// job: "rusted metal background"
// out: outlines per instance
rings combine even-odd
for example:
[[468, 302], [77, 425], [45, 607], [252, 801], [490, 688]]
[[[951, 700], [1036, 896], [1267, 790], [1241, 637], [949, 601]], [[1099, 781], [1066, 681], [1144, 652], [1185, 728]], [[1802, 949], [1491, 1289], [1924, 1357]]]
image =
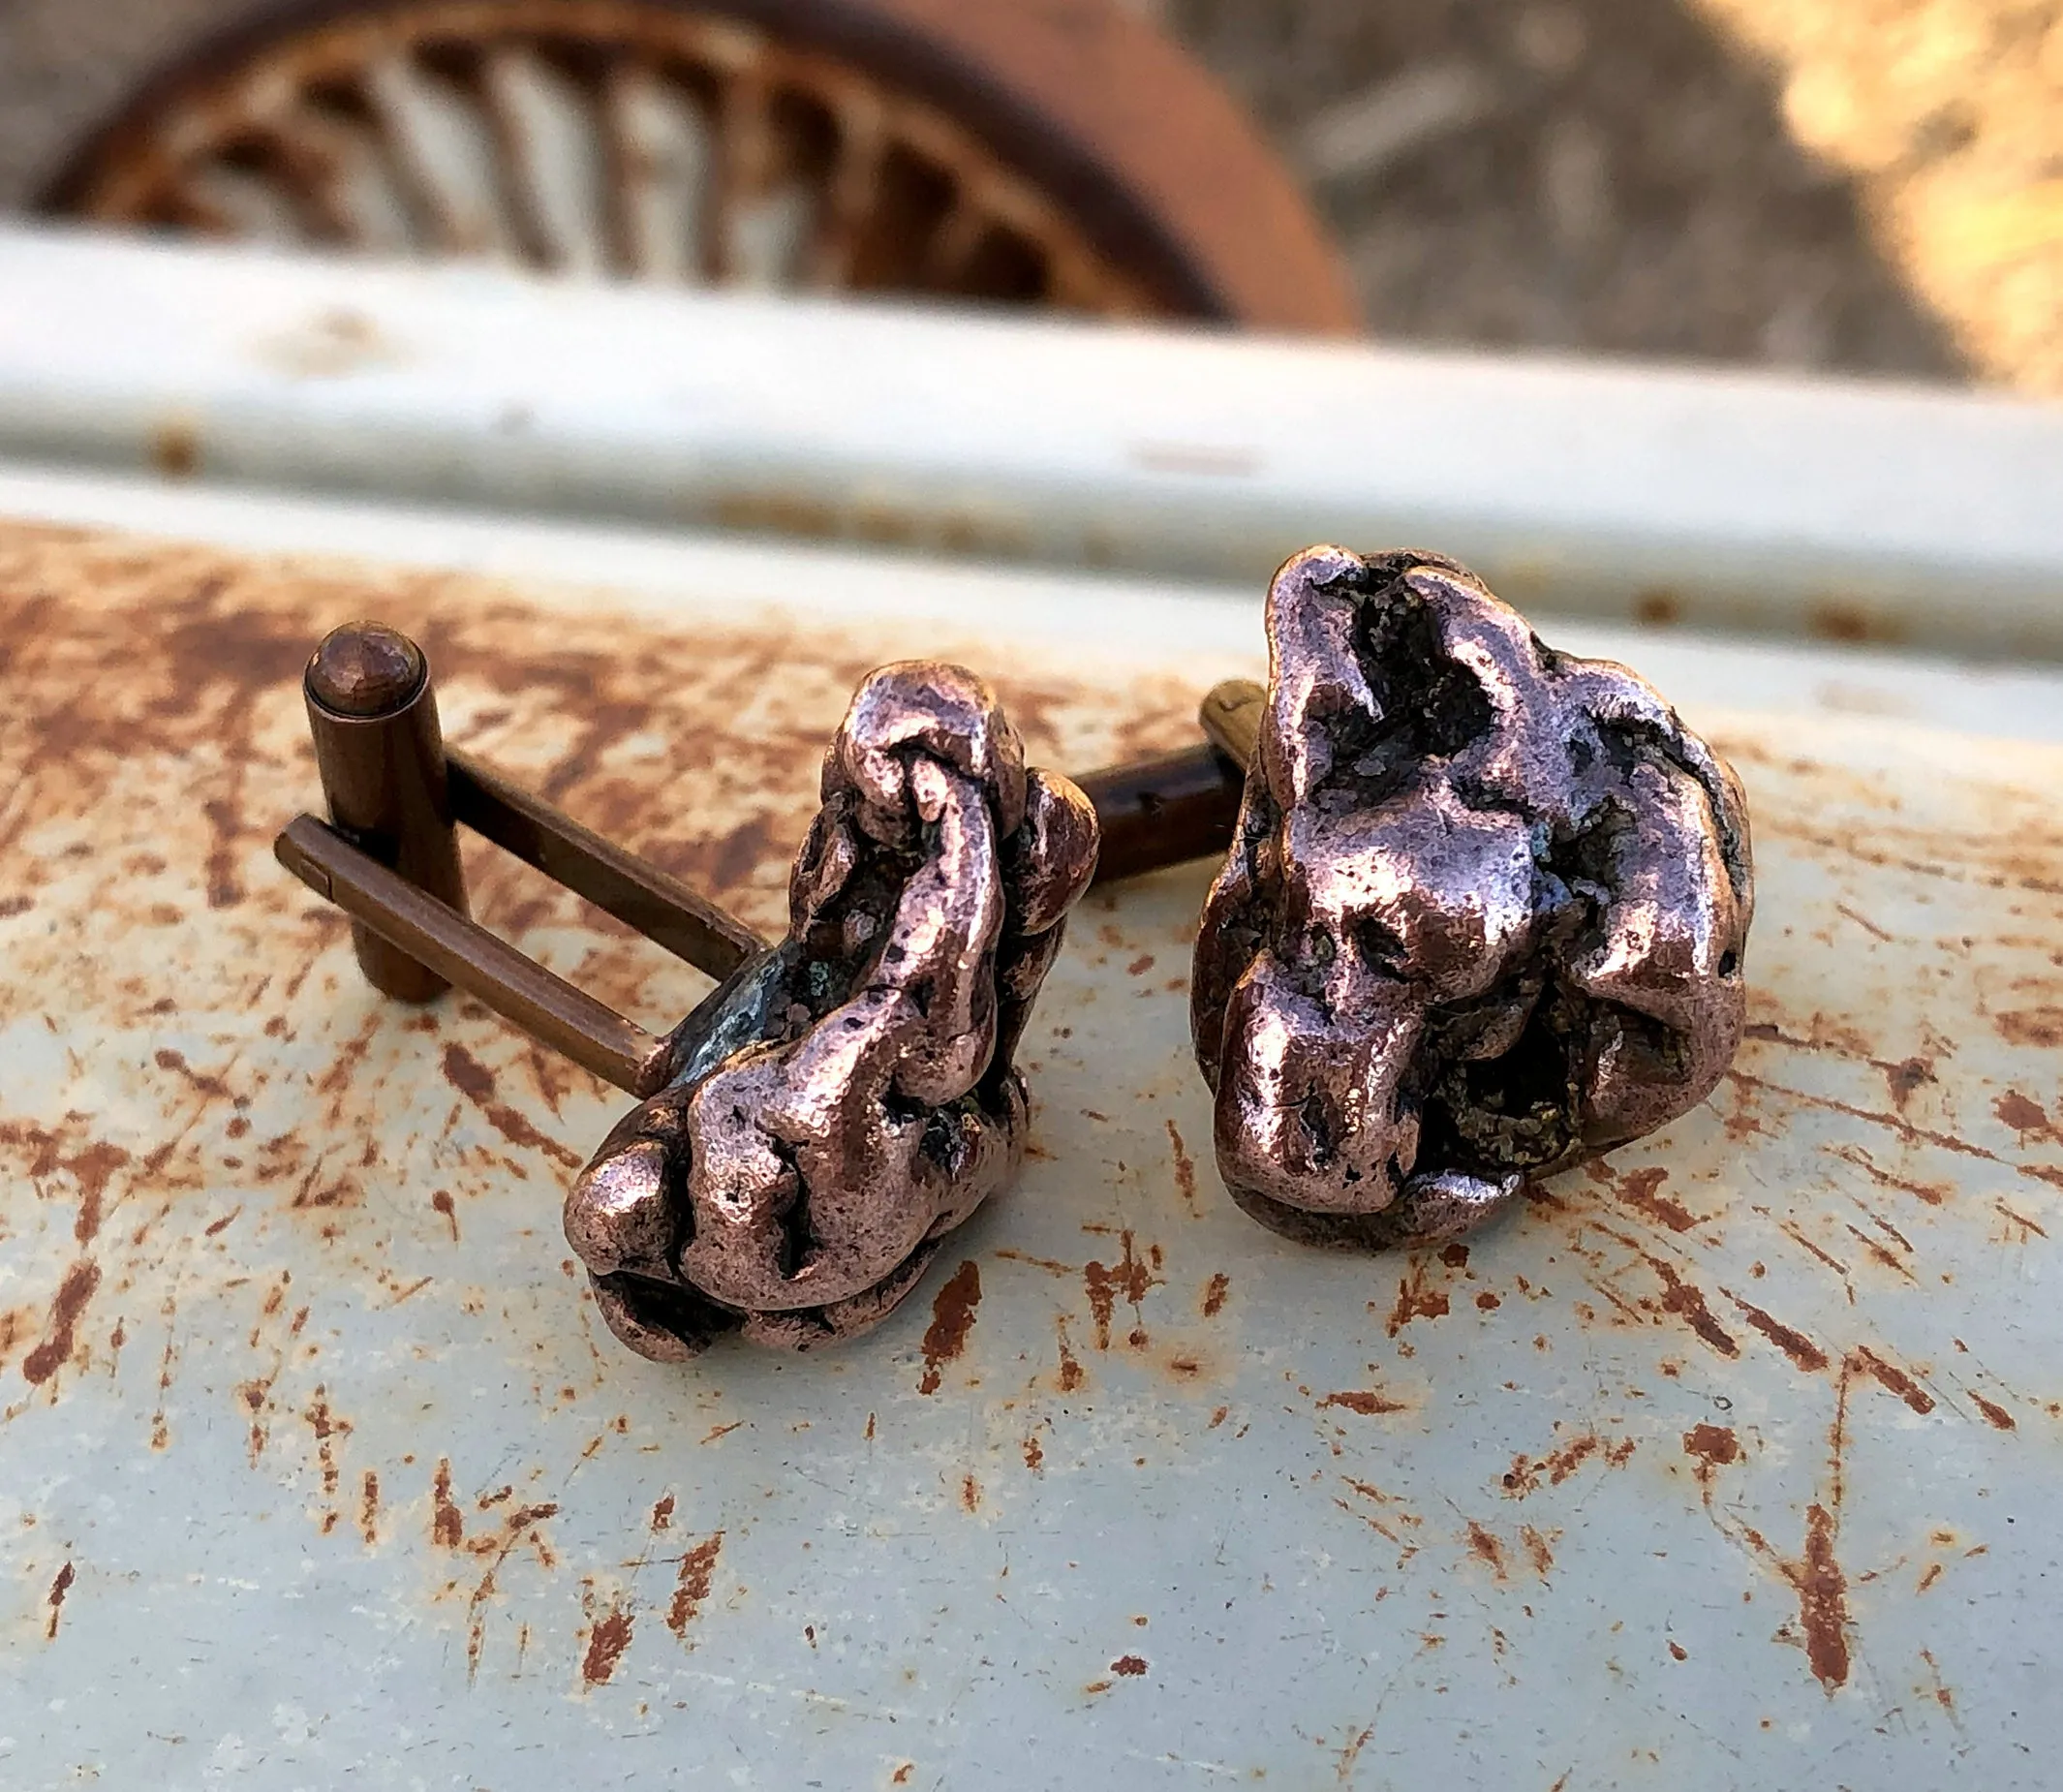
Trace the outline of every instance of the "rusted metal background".
[[[270, 831], [314, 792], [293, 670], [324, 624], [370, 611], [420, 633], [442, 668], [446, 731], [768, 924], [824, 739], [862, 670], [914, 647], [956, 652], [996, 674], [1038, 758], [1074, 766], [1176, 741], [1205, 681], [1255, 665], [1251, 610], [1199, 600], [1176, 637], [1156, 598], [1096, 594], [1105, 648], [1088, 664], [1065, 641], [1066, 604], [1010, 606], [970, 573], [958, 625], [859, 563], [797, 560], [785, 613], [712, 557], [620, 597], [433, 572], [264, 559], [18, 522], [0, 525], [0, 1774], [9, 1785], [976, 1785], [2036, 1786], [2049, 1784], [2063, 1325], [2055, 1297], [2063, 1164], [2063, 752], [1864, 714], [1744, 709], [1804, 674], [1666, 648], [1691, 719], [1734, 758], [1752, 793], [1761, 879], [1750, 1041], [1717, 1097], [1662, 1135], [1555, 1182], [1524, 1213], [1466, 1247], [1377, 1261], [1299, 1251], [1240, 1218], [1210, 1168], [1208, 1099], [1185, 1048], [1187, 948], [1209, 866], [1090, 898], [1025, 1045], [1038, 1105], [1029, 1175], [957, 1237], [927, 1289], [857, 1348], [793, 1361], [722, 1348], [681, 1371], [637, 1362], [602, 1337], [556, 1226], [564, 1182], [623, 1103], [465, 1004], [404, 1010], [356, 980], [341, 922], [271, 863]], [[702, 982], [520, 868], [481, 851], [470, 865], [481, 916], [629, 1012], [670, 1021]], [[2063, 679], [1993, 687], [1990, 726], [2054, 728]], [[1900, 675], [1824, 656], [1821, 688], [1897, 693]]]

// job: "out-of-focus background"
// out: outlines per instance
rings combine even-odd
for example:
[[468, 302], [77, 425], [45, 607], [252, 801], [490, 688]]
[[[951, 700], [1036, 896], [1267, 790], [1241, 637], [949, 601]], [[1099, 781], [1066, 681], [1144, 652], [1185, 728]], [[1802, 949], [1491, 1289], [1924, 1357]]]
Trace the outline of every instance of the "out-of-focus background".
[[[1389, 340], [1556, 349], [1981, 383], [2034, 393], [2063, 393], [2063, 5], [2045, 0], [1130, 0], [1128, 20], [1169, 35], [1243, 105], [1337, 245], [1360, 318]], [[336, 19], [361, 11], [385, 22], [434, 15], [437, 34], [496, 39], [513, 16], [545, 35], [618, 30], [625, 9], [589, 3], [257, 8], [245, 0], [0, 0], [0, 207], [131, 211], [209, 233], [264, 234], [265, 182], [285, 163], [322, 163], [354, 118], [392, 121], [411, 97], [366, 47], [338, 51]], [[572, 162], [600, 153], [539, 83], [505, 70], [488, 87]], [[1105, 4], [1023, 0], [1045, 33], [989, 33], [999, 63], [1036, 63], [1053, 35], [1093, 36]], [[775, 204], [736, 234], [733, 281], [757, 250], [760, 284], [779, 284], [785, 216]], [[268, 141], [253, 125], [306, 77], [324, 129]], [[1027, 284], [1023, 252], [990, 242], [967, 291], [1002, 297]], [[173, 195], [163, 170], [212, 130], [223, 166]], [[1071, 298], [1106, 310], [1112, 287], [1091, 252], [1071, 253]], [[797, 1], [744, 9], [815, 31], [842, 8]], [[660, 108], [642, 144], [646, 157], [686, 154]], [[913, 86], [935, 99], [967, 76], [919, 71]], [[1135, 106], [1180, 112], [1151, 81], [1138, 82]], [[1112, 76], [1114, 138], [1124, 132], [1123, 73]], [[943, 206], [911, 175], [900, 203]], [[326, 31], [321, 70], [307, 75], [305, 46]], [[231, 49], [199, 50], [228, 27], [243, 33]], [[452, 76], [447, 50], [431, 48], [427, 69]], [[458, 133], [446, 149], [492, 158]], [[954, 7], [888, 8], [946, 17]]]

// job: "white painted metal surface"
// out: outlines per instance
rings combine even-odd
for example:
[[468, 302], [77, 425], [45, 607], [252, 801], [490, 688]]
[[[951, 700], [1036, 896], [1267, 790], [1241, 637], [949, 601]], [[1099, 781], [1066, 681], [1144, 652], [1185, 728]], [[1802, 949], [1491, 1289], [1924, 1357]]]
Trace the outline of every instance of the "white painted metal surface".
[[[768, 922], [813, 787], [813, 751], [865, 665], [912, 649], [950, 650], [1000, 675], [1041, 757], [1077, 765], [1175, 740], [1197, 690], [1257, 657], [1250, 599], [794, 553], [754, 564], [724, 544], [197, 496], [24, 474], [0, 479], [0, 509], [88, 520], [125, 505], [167, 532], [457, 566], [520, 558], [534, 580], [273, 561], [0, 523], [0, 619], [9, 644], [0, 796], [0, 1776], [9, 1786], [977, 1786], [2047, 1787], [2051, 1772], [2063, 1254], [2063, 751], [1855, 709], [2055, 734], [2063, 674], [1993, 679], [1806, 650], [1643, 646], [1638, 656], [1740, 766], [1754, 804], [1761, 881], [1750, 1044], [1712, 1103], [1458, 1251], [1374, 1261], [1298, 1251], [1241, 1219], [1210, 1170], [1208, 1101], [1185, 1050], [1184, 975], [1204, 866], [1091, 899], [1030, 1035], [1038, 1159], [957, 1241], [983, 1292], [964, 1340], [930, 1306], [942, 1273], [883, 1332], [838, 1355], [785, 1361], [722, 1349], [683, 1371], [634, 1361], [600, 1335], [555, 1230], [562, 1182], [622, 1104], [462, 1004], [411, 1014], [362, 989], [336, 922], [268, 860], [270, 827], [313, 795], [293, 666], [323, 623], [369, 609], [429, 633], [442, 660], [447, 729]], [[670, 1016], [700, 981], [485, 854], [474, 866], [482, 916], [632, 1013]]]
[[0, 452], [262, 483], [865, 541], [962, 555], [1255, 579], [1303, 541], [1428, 541], [1463, 556], [1524, 603], [1829, 638], [1900, 640], [1957, 652], [2063, 654], [2063, 411], [1955, 392], [1329, 346], [543, 283], [482, 271], [388, 269], [79, 237], [15, 228], [0, 231]]

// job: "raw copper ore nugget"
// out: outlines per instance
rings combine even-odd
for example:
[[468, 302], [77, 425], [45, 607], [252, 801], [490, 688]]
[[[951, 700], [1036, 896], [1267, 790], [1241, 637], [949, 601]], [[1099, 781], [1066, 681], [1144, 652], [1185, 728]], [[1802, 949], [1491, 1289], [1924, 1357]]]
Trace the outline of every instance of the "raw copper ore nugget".
[[1462, 566], [1430, 553], [1359, 554], [1315, 546], [1284, 564], [1267, 602], [1272, 681], [1236, 840], [1203, 914], [1191, 990], [1197, 1060], [1216, 1097], [1215, 1141], [1221, 1175], [1241, 1207], [1274, 1230], [1309, 1242], [1372, 1248], [1463, 1231], [1515, 1197], [1526, 1180], [1651, 1131], [1703, 1100], [1730, 1063], [1743, 1028], [1742, 954], [1753, 903], [1745, 800], [1737, 777], [1645, 681], [1618, 665], [1556, 654]]
[[1033, 999], [1061, 942], [1063, 917], [1093, 873], [1098, 836], [1093, 809], [1067, 779], [1025, 766], [1021, 742], [985, 684], [965, 669], [926, 661], [882, 667], [862, 685], [824, 760], [821, 809], [793, 865], [788, 936], [730, 976], [674, 1035], [671, 1082], [615, 1128], [568, 1198], [566, 1233], [592, 1275], [600, 1310], [619, 1338], [647, 1357], [681, 1361], [724, 1331], [796, 1350], [865, 1331], [911, 1290], [942, 1238], [1015, 1176], [1025, 1145], [1028, 1095], [1011, 1059]]

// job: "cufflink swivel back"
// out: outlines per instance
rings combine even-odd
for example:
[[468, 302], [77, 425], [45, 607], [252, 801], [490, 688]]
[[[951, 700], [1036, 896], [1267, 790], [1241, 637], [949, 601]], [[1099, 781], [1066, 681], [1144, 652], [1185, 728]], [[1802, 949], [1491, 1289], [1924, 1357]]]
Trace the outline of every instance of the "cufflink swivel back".
[[[416, 645], [388, 628], [357, 623], [330, 633], [309, 663], [304, 690], [330, 822], [301, 815], [275, 841], [282, 865], [352, 916], [357, 960], [376, 988], [413, 1002], [456, 986], [641, 1101], [603, 1143], [568, 1196], [565, 1226], [613, 1331], [642, 1355], [679, 1361], [724, 1332], [793, 1349], [865, 1331], [910, 1292], [943, 1237], [1016, 1174], [1026, 1140], [1028, 1095], [1010, 1060], [1071, 908], [1096, 870], [1098, 809], [1069, 779], [1024, 765], [1021, 742], [986, 685], [964, 668], [920, 660], [880, 668], [862, 683], [824, 760], [821, 809], [795, 859], [787, 935], [772, 943], [691, 890], [443, 742], [429, 667]], [[545, 970], [468, 917], [454, 829], [462, 822], [719, 980], [716, 990], [669, 1034], [655, 1035]], [[1115, 864], [1129, 869], [1170, 836], [1221, 851], [1239, 801], [1240, 774], [1205, 747], [1090, 779], [1109, 817]]]
[[382, 992], [407, 1002], [425, 1003], [454, 984], [600, 1077], [632, 1095], [647, 1097], [666, 1080], [667, 1043], [547, 971], [470, 919], [454, 826], [462, 822], [714, 978], [723, 979], [768, 944], [753, 930], [646, 861], [628, 853], [461, 752], [444, 747], [428, 664], [413, 640], [379, 624], [351, 624], [330, 633], [311, 659], [304, 677], [306, 706], [330, 823], [303, 814], [279, 834], [274, 852], [287, 869], [353, 917], [354, 948], [366, 978]]

